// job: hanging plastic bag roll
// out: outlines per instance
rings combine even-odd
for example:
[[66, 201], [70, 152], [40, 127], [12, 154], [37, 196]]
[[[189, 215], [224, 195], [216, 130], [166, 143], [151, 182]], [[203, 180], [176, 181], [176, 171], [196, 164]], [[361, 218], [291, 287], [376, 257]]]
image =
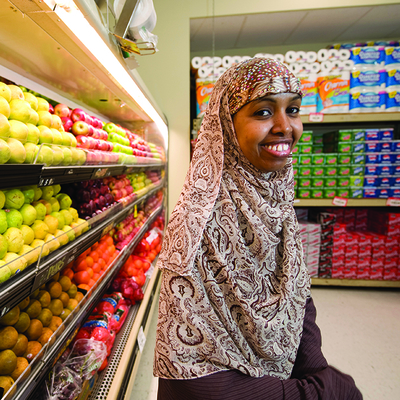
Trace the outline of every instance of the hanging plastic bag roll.
[[226, 68], [230, 68], [232, 66], [233, 62], [231, 57], [229, 56], [224, 56], [222, 59], [222, 67]]
[[278, 54], [274, 54], [273, 58], [277, 60], [282, 63], [283, 63], [285, 62], [285, 58], [283, 54], [282, 54], [276, 53]]
[[339, 58], [342, 62], [343, 61], [349, 60], [350, 56], [350, 50], [346, 49], [340, 49], [339, 52]]
[[288, 51], [285, 55], [285, 61], [288, 63], [293, 63], [297, 61], [297, 53], [294, 51]]
[[307, 62], [310, 63], [315, 63], [317, 60], [317, 53], [314, 51], [310, 51], [306, 53]]
[[320, 49], [317, 53], [317, 59], [320, 63], [321, 62], [328, 60], [329, 55], [328, 54], [328, 50], [326, 49]]
[[194, 57], [192, 60], [191, 64], [194, 69], [199, 69], [202, 65], [202, 61], [201, 57]]

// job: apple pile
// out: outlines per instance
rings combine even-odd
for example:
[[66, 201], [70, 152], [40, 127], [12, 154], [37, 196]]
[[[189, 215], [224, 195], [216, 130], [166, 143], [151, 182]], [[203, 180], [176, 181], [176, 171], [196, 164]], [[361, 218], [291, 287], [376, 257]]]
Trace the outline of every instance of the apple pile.
[[137, 172], [130, 174], [126, 175], [129, 180], [134, 192], [137, 193], [142, 189], [151, 185], [157, 185], [161, 183], [162, 176], [160, 171], [147, 171], [145, 172]]
[[102, 237], [100, 241], [96, 243], [84, 252], [75, 260], [66, 266], [66, 268], [62, 271], [61, 275], [66, 276], [80, 289], [87, 291], [94, 286], [107, 269], [110, 264], [115, 260], [119, 253], [115, 248], [112, 236], [106, 235]]
[[4, 282], [12, 276], [38, 260], [39, 256], [43, 257], [56, 250], [89, 229], [87, 222], [80, 218], [77, 210], [71, 207], [72, 201], [68, 195], [60, 192], [60, 184], [41, 188], [34, 186], [0, 191], [0, 282]]
[[36, 96], [23, 87], [0, 82], [0, 164], [10, 163], [8, 164], [36, 163], [50, 165], [83, 165], [86, 161], [86, 155], [84, 151], [77, 148], [77, 139], [70, 133], [65, 131], [61, 119], [57, 114], [53, 114], [53, 108], [45, 98]]
[[110, 232], [110, 234], [113, 238], [116, 243], [116, 248], [122, 250], [125, 246], [129, 244], [132, 239], [136, 236], [147, 219], [144, 210], [138, 211], [136, 217], [134, 213], [130, 214], [125, 220], [117, 224]]

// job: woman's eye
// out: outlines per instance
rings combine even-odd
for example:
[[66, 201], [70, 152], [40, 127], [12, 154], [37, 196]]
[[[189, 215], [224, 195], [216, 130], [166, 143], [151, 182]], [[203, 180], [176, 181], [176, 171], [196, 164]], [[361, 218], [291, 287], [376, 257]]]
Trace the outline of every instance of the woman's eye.
[[255, 113], [255, 115], [260, 116], [267, 116], [271, 115], [271, 112], [269, 110], [263, 109], [264, 110], [260, 110]]
[[287, 110], [288, 114], [298, 114], [300, 110], [300, 108], [298, 107], [289, 107]]

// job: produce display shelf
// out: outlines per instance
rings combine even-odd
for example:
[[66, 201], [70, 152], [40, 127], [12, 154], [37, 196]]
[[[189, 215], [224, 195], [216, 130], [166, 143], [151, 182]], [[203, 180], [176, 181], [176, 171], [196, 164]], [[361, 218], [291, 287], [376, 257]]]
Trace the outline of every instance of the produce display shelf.
[[0, 292], [0, 317], [5, 314], [33, 292], [39, 287], [46, 282], [66, 265], [71, 262], [87, 249], [95, 243], [128, 215], [135, 207], [148, 198], [155, 192], [163, 187], [163, 182], [161, 184], [152, 189], [142, 196], [125, 205], [120, 203], [115, 206], [117, 212], [112, 213], [113, 217], [110, 221], [111, 214], [108, 214], [106, 219], [99, 222], [85, 233], [78, 237], [73, 241], [55, 251], [45, 258], [43, 262], [38, 261], [36, 265], [33, 264], [23, 271], [2, 284]]
[[[360, 199], [347, 199], [347, 207], [383, 207], [387, 206], [388, 199], [382, 199], [372, 198], [370, 199], [364, 198]], [[333, 203], [333, 199], [294, 199], [294, 207], [334, 207], [338, 206]]]
[[311, 278], [311, 282], [312, 286], [335, 286], [358, 287], [366, 287], [387, 288], [400, 288], [400, 281], [376, 280], [367, 280], [347, 279], [315, 278]]
[[379, 122], [400, 121], [400, 113], [396, 112], [385, 112], [381, 113], [364, 113], [356, 114], [358, 113], [328, 114], [322, 114], [322, 120], [318, 120], [310, 121], [310, 115], [301, 115], [301, 120], [304, 124], [325, 123], [362, 122]]
[[27, 399], [36, 400], [40, 397], [35, 390], [40, 390], [42, 386], [40, 383], [45, 379], [49, 371], [54, 365], [65, 349], [72, 340], [83, 323], [99, 301], [124, 263], [150, 226], [162, 210], [162, 205], [151, 214], [138, 233], [126, 247], [122, 250], [118, 256], [110, 266], [107, 274], [104, 274], [104, 278], [92, 289], [94, 289], [90, 296], [85, 296], [86, 301], [76, 313], [71, 314], [71, 318], [65, 328], [51, 347], [47, 344], [43, 356], [33, 367], [30, 375], [24, 382], [20, 384], [16, 393], [11, 400], [23, 400]]
[[4, 164], [0, 166], [0, 190], [7, 188], [18, 187], [32, 185], [38, 185], [39, 183], [41, 172], [42, 174], [43, 165], [39, 164]]
[[139, 351], [138, 340], [139, 331], [143, 328], [144, 337], [146, 337], [149, 329], [150, 321], [156, 305], [155, 299], [159, 290], [161, 273], [156, 267], [152, 273], [150, 278], [143, 287], [144, 293], [144, 297], [142, 301], [131, 308], [129, 315], [122, 329], [118, 334], [111, 354], [109, 359], [109, 363], [105, 370], [100, 373], [98, 379], [93, 388], [88, 400], [109, 400], [113, 399], [118, 400], [124, 398], [127, 392], [130, 399], [131, 394], [131, 384], [133, 383], [141, 356], [141, 352]]

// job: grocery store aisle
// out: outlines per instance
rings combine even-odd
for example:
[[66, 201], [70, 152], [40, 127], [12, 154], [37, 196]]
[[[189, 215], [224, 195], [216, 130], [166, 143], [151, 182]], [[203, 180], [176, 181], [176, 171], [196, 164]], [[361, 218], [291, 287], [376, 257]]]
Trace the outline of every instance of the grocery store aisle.
[[[400, 391], [400, 346], [398, 345], [400, 328], [400, 290], [396, 290], [313, 287], [312, 293], [317, 310], [317, 322], [322, 332], [323, 352], [330, 364], [353, 376], [364, 397], [364, 400], [398, 400]], [[141, 362], [130, 400], [157, 400], [157, 381], [152, 375], [152, 366], [157, 314], [157, 309], [153, 315]]]

